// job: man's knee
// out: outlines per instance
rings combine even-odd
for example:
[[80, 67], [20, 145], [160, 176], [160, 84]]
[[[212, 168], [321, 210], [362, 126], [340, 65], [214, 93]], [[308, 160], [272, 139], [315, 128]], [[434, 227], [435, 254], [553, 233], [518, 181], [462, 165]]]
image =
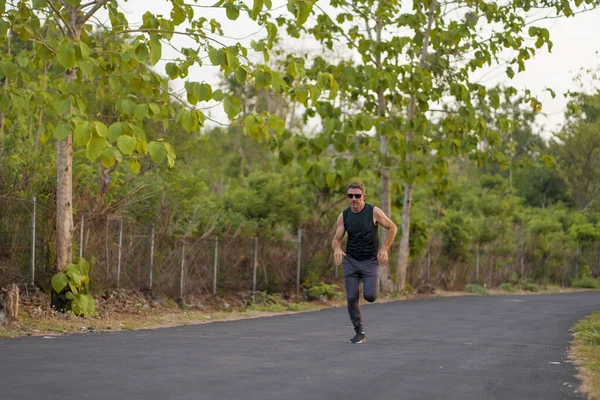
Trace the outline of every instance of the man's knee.
[[365, 300], [372, 303], [372, 302], [376, 301], [377, 297], [377, 296], [376, 292], [375, 294], [365, 294], [364, 296]]

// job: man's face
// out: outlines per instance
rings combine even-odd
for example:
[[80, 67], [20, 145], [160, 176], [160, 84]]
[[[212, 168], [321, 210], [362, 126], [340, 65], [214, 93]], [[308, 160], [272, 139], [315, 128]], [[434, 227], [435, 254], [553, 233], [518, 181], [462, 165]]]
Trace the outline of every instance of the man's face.
[[366, 196], [367, 195], [363, 193], [361, 189], [353, 188], [349, 188], [347, 191], [347, 196], [349, 203], [350, 208], [353, 210], [360, 210], [364, 204]]

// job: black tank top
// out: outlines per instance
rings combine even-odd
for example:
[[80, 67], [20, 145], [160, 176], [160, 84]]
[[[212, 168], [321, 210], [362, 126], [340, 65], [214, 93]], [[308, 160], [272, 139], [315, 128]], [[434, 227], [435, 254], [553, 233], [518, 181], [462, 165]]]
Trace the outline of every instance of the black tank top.
[[348, 233], [348, 237], [346, 251], [347, 255], [357, 260], [364, 260], [376, 258], [378, 250], [378, 225], [374, 225], [373, 219], [374, 206], [366, 203], [362, 210], [357, 213], [352, 212], [350, 207], [343, 211], [344, 230]]

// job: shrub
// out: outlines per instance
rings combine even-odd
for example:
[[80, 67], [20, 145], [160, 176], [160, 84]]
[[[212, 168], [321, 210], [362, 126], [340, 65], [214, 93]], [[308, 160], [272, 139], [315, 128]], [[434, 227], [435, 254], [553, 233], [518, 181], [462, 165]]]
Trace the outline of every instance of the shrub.
[[514, 292], [515, 290], [515, 289], [512, 284], [508, 282], [505, 282], [500, 285], [500, 289], [507, 292]]
[[321, 296], [325, 296], [329, 300], [343, 296], [341, 291], [337, 291], [339, 285], [333, 284], [327, 284], [323, 282], [318, 282], [320, 283], [316, 284], [308, 289], [307, 293], [310, 300], [318, 300]]
[[487, 291], [485, 287], [477, 284], [467, 284], [465, 290], [468, 293], [474, 293], [487, 294]]
[[94, 299], [89, 293], [89, 264], [85, 259], [81, 258], [77, 264], [70, 263], [63, 272], [58, 273], [53, 276], [51, 282], [53, 290], [60, 296], [63, 301], [68, 304], [70, 310], [76, 315], [86, 317], [95, 315], [95, 304]]
[[576, 288], [590, 288], [595, 289], [600, 288], [600, 282], [592, 277], [591, 276], [587, 276], [587, 277], [578, 278], [573, 280], [571, 284], [571, 287]]
[[269, 294], [265, 292], [256, 292], [253, 303], [243, 309], [246, 311], [255, 311], [274, 312], [297, 311], [302, 311], [310, 309], [311, 305], [308, 303], [290, 303], [282, 298], [280, 294]]
[[538, 292], [540, 288], [539, 289], [539, 285], [538, 285], [531, 280], [529, 279], [522, 279], [520, 282], [520, 287], [522, 290], [534, 292]]
[[596, 345], [600, 345], [600, 321], [592, 319], [586, 319], [580, 321], [575, 325], [573, 330], [576, 337], [585, 340], [589, 344]]

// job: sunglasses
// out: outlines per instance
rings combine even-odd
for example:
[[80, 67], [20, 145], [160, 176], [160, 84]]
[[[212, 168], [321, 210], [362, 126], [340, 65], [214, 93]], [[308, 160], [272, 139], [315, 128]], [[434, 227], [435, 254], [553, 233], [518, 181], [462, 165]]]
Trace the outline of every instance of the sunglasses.
[[350, 200], [351, 199], [354, 197], [354, 198], [359, 199], [364, 195], [360, 194], [354, 194], [348, 193], [347, 196]]

